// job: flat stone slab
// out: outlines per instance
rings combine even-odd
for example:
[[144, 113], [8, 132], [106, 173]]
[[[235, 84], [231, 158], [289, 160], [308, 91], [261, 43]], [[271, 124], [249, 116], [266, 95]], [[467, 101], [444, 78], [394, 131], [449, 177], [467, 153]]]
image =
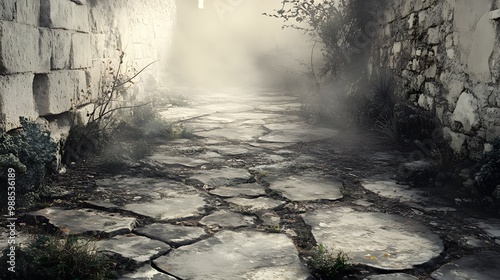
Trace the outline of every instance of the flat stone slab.
[[243, 196], [254, 197], [261, 196], [266, 194], [264, 187], [263, 187], [256, 183], [249, 183], [247, 184], [241, 184], [234, 186], [226, 186], [218, 187], [214, 189], [209, 191], [209, 193], [218, 196], [227, 198]]
[[276, 124], [271, 124], [264, 126], [267, 129], [271, 131], [271, 132], [264, 136], [258, 138], [258, 141], [262, 142], [279, 143], [295, 143], [310, 142], [322, 140], [333, 137], [338, 134], [338, 131], [330, 129], [324, 128], [317, 128], [306, 124], [282, 123]]
[[209, 111], [202, 109], [198, 109], [183, 107], [172, 107], [170, 108], [169, 108], [165, 111], [159, 112], [159, 115], [164, 119], [169, 122], [176, 122], [188, 120], [205, 116], [209, 115], [215, 112], [216, 111]]
[[191, 177], [191, 179], [195, 179], [200, 181], [204, 184], [211, 186], [221, 186], [237, 184], [244, 183], [248, 182], [253, 176], [245, 169], [234, 168], [230, 168], [226, 167], [227, 168], [223, 168], [216, 170], [209, 170], [201, 172]]
[[49, 223], [67, 233], [76, 235], [81, 234], [105, 234], [109, 236], [128, 233], [132, 230], [136, 222], [136, 218], [127, 217], [114, 213], [108, 213], [91, 209], [77, 209], [67, 210], [60, 208], [54, 207], [40, 210], [29, 214], [31, 216], [40, 216], [48, 219]]
[[108, 179], [97, 180], [96, 183], [98, 187], [93, 200], [91, 198], [90, 201], [95, 200], [102, 200], [107, 197], [111, 203], [122, 205], [127, 202], [136, 200], [139, 196], [141, 201], [148, 201], [152, 199], [159, 199], [163, 197], [179, 197], [200, 194], [198, 190], [191, 186], [179, 182], [166, 179], [162, 179], [138, 177], [116, 177]]
[[478, 221], [477, 225], [486, 232], [487, 235], [496, 240], [497, 243], [500, 244], [500, 219], [492, 219], [488, 220]]
[[146, 159], [151, 160], [167, 166], [178, 167], [182, 167], [195, 168], [209, 163], [210, 162], [204, 160], [185, 157], [173, 157], [161, 154], [154, 154]]
[[182, 226], [167, 224], [155, 223], [144, 227], [135, 229], [134, 233], [146, 236], [153, 239], [162, 241], [172, 246], [181, 246], [192, 243], [199, 239], [206, 234], [205, 230], [203, 228]]
[[146, 262], [163, 254], [170, 250], [170, 246], [163, 242], [132, 234], [116, 236], [110, 239], [96, 242], [97, 251], [104, 252], [110, 252], [115, 253], [125, 258], [131, 259], [139, 263]]
[[255, 217], [227, 211], [218, 211], [203, 218], [200, 222], [200, 224], [205, 225], [212, 228], [224, 227], [237, 228], [235, 227], [249, 226], [255, 224]]
[[494, 280], [499, 279], [500, 273], [500, 253], [491, 251], [485, 251], [471, 256], [467, 256], [450, 263], [444, 265], [435, 272], [431, 274], [432, 279], [439, 280], [460, 280], [464, 279], [485, 280]]
[[155, 269], [149, 264], [148, 264], [146, 265], [145, 265], [139, 269], [131, 273], [126, 274], [120, 277], [119, 280], [177, 280], [177, 279], [173, 277], [159, 271]]
[[306, 268], [301, 262], [292, 240], [283, 234], [274, 234], [245, 231], [240, 232], [228, 231], [222, 231], [207, 239], [191, 245], [185, 246], [175, 250], [164, 256], [160, 257], [152, 262], [160, 269], [180, 279], [208, 280], [269, 279], [284, 279], [297, 280], [306, 279], [310, 276]]
[[198, 216], [205, 213], [203, 208], [208, 204], [204, 201], [205, 197], [198, 195], [180, 195], [175, 197], [164, 198], [159, 200], [155, 200], [151, 202], [139, 203], [132, 203], [124, 205], [121, 209], [136, 213], [145, 216], [161, 221]]
[[337, 200], [342, 198], [343, 196], [341, 192], [342, 184], [339, 179], [331, 178], [330, 179], [324, 178], [318, 178], [302, 176], [290, 176], [290, 177], [271, 182], [270, 187], [273, 190], [279, 191], [287, 198], [293, 201], [303, 201], [326, 200]]
[[232, 198], [225, 200], [229, 202], [237, 205], [244, 208], [249, 211], [254, 212], [261, 210], [269, 210], [274, 209], [286, 203], [285, 201], [280, 201], [265, 197], [261, 197], [253, 199], [243, 198]]
[[376, 275], [365, 278], [367, 280], [418, 280], [418, 278], [411, 275], [406, 274], [402, 273], [394, 273], [392, 274]]
[[393, 199], [397, 200], [401, 202], [410, 202], [420, 204], [425, 203], [428, 199], [424, 195], [423, 191], [410, 188], [408, 185], [401, 185], [396, 183], [396, 181], [386, 178], [382, 178], [385, 176], [377, 176], [372, 178], [366, 179], [361, 182], [361, 184], [364, 188], [381, 196], [386, 198]]
[[214, 147], [209, 147], [210, 150], [213, 150], [222, 155], [229, 156], [233, 156], [246, 154], [250, 152], [250, 149], [245, 148], [240, 146], [212, 146]]
[[382, 213], [359, 213], [349, 208], [336, 208], [332, 210], [323, 209], [301, 215], [305, 222], [312, 227], [312, 232], [317, 242], [333, 250], [340, 250], [348, 254], [352, 263], [358, 263], [385, 270], [400, 270], [411, 269], [416, 265], [421, 265], [440, 255], [444, 248], [442, 240], [423, 225], [413, 220], [394, 215]]
[[246, 127], [225, 128], [206, 131], [194, 132], [194, 136], [209, 138], [224, 138], [230, 140], [245, 142], [251, 142], [255, 140], [261, 136], [266, 132], [261, 127], [250, 126]]

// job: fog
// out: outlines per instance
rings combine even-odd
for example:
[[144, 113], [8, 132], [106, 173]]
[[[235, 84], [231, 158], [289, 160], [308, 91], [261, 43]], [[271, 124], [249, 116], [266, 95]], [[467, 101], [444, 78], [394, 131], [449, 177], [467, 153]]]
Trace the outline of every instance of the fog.
[[175, 86], [208, 87], [258, 86], [263, 87], [275, 86], [280, 87], [295, 87], [309, 67], [312, 44], [309, 37], [301, 31], [288, 28], [282, 29], [283, 23], [281, 19], [271, 18], [261, 14], [265, 12], [270, 13], [281, 7], [281, 0], [177, 0], [178, 7], [176, 28], [167, 67], [168, 71], [168, 83]]

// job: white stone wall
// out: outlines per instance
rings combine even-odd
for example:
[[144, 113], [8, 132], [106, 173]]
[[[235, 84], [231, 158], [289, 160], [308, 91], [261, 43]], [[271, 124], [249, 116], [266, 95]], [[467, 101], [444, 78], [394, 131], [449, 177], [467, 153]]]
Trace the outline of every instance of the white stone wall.
[[[110, 61], [117, 64], [120, 49], [125, 52], [125, 65], [139, 69], [151, 62], [162, 59], [167, 52], [171, 39], [176, 10], [175, 0], [0, 0], [0, 131], [7, 131], [20, 127], [19, 117], [23, 116], [29, 119], [45, 118], [55, 123], [61, 118], [67, 118], [67, 112], [74, 106], [86, 106], [92, 99], [82, 97], [97, 97], [103, 66]], [[161, 61], [140, 77], [138, 84], [143, 80], [157, 79]]]
[[499, 37], [500, 0], [390, 0], [389, 6], [385, 8], [385, 17], [373, 47], [372, 56], [372, 66], [391, 69], [397, 78], [403, 96], [406, 95], [416, 105], [434, 112], [443, 124], [445, 137], [456, 152], [465, 153], [474, 158], [480, 158], [487, 144], [500, 135], [500, 46]]

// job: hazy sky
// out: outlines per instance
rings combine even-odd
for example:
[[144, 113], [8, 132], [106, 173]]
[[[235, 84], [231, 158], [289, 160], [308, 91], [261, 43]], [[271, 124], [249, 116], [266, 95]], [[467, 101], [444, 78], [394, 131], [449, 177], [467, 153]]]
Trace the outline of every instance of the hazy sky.
[[198, 0], [177, 0], [178, 9], [177, 16], [177, 26], [174, 36], [174, 42], [170, 58], [169, 67], [171, 82], [192, 85], [226, 85], [255, 84], [260, 82], [264, 79], [269, 80], [271, 72], [281, 77], [292, 70], [305, 70], [300, 65], [299, 60], [308, 63], [312, 44], [302, 32], [290, 29], [282, 30], [283, 21], [263, 16], [263, 12], [273, 13], [273, 9], [280, 9], [281, 0], [204, 0], [204, 9], [198, 9]]

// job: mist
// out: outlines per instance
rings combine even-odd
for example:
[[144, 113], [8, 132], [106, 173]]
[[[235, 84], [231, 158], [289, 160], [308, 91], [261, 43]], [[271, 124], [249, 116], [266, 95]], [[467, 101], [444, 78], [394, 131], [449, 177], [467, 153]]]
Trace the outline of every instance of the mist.
[[310, 63], [311, 48], [313, 44], [304, 32], [288, 28], [282, 29], [283, 24], [281, 20], [262, 15], [264, 12], [271, 13], [281, 7], [281, 0], [213, 0], [195, 1], [178, 0], [177, 20], [172, 48], [168, 56], [168, 83], [175, 86], [204, 87], [226, 87], [241, 86], [264, 87], [296, 87], [300, 80], [304, 78]]

